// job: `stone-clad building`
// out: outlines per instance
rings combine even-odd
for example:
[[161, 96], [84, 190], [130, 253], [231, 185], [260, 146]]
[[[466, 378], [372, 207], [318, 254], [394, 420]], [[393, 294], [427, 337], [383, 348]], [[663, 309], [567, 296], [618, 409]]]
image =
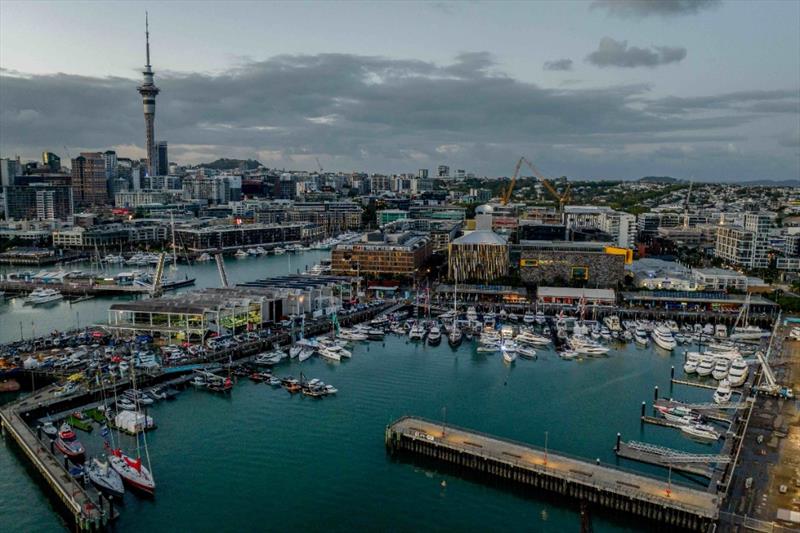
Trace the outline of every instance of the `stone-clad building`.
[[553, 284], [557, 283], [590, 287], [615, 287], [624, 280], [624, 267], [627, 256], [607, 243], [546, 241], [523, 241], [520, 245], [520, 257], [519, 270], [522, 281], [530, 285]]

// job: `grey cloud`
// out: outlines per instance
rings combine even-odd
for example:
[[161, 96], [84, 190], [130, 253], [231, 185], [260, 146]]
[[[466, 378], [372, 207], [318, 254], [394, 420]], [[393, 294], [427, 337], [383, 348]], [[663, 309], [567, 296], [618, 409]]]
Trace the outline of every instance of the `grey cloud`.
[[543, 69], [547, 71], [568, 71], [572, 70], [573, 64], [573, 60], [566, 58], [562, 59], [550, 61], [546, 61], [543, 66]]
[[[445, 66], [428, 62], [342, 54], [274, 57], [265, 61], [243, 64], [225, 73], [155, 73], [160, 89], [156, 118], [156, 138], [169, 140], [176, 160], [193, 163], [214, 156], [258, 157], [270, 166], [314, 166], [317, 155], [326, 168], [348, 170], [407, 171], [444, 162], [490, 175], [506, 174], [520, 153], [536, 158], [558, 173], [590, 177], [645, 175], [653, 171], [646, 158], [626, 149], [626, 145], [709, 144], [731, 142], [753, 117], [732, 105], [712, 115], [682, 113], [683, 107], [713, 104], [714, 95], [704, 101], [685, 99], [670, 103], [663, 99], [648, 99], [648, 85], [547, 89], [498, 73], [490, 54], [466, 52]], [[12, 76], [2, 72], [0, 98], [0, 153], [33, 156], [45, 149], [57, 150], [65, 144], [73, 151], [143, 144], [143, 117], [136, 79], [96, 78], [60, 74]], [[740, 168], [782, 168], [785, 175], [791, 175], [794, 160], [769, 154]], [[710, 164], [696, 161], [695, 175], [715, 171]], [[586, 155], [588, 148], [601, 149], [606, 156]], [[457, 147], [444, 155], [435, 150], [443, 145]]]
[[625, 18], [642, 18], [650, 16], [676, 16], [696, 14], [703, 10], [716, 7], [721, 4], [721, 0], [595, 0], [591, 5], [591, 9], [605, 9], [609, 15]]
[[713, 111], [734, 109], [745, 112], [783, 114], [800, 114], [800, 88], [791, 90], [777, 90], [741, 91], [709, 96], [693, 97], [667, 97], [655, 100], [645, 100], [651, 112], [670, 114], [678, 114], [693, 113], [699, 111]]
[[617, 41], [609, 37], [602, 37], [597, 50], [587, 56], [587, 61], [599, 67], [622, 67], [627, 68], [644, 67], [653, 67], [681, 61], [686, 57], [686, 49], [682, 47], [671, 47], [661, 46], [649, 48], [629, 47], [626, 41]]

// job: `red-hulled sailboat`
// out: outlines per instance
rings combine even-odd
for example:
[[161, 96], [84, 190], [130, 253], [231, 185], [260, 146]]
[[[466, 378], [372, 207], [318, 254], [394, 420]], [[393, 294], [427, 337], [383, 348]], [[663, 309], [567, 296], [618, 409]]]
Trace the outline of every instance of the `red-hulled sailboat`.
[[119, 449], [110, 449], [109, 462], [111, 466], [120, 476], [125, 484], [149, 494], [154, 494], [155, 488], [155, 483], [151, 473], [142, 463], [141, 456], [134, 460]]

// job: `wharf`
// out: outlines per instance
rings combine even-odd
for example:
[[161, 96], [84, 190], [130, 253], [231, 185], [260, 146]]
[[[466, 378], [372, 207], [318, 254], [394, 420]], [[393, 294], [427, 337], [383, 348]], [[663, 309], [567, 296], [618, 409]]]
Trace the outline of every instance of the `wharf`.
[[[54, 289], [66, 296], [76, 296], [80, 297], [95, 296], [129, 295], [134, 294], [148, 294], [152, 293], [152, 287], [147, 285], [115, 285], [80, 283], [60, 283], [12, 280], [0, 280], [0, 290], [10, 294], [27, 294], [38, 288], [45, 288]], [[161, 291], [169, 291], [195, 284], [195, 278], [187, 279], [162, 283]]]
[[663, 480], [637, 473], [626, 472], [620, 469], [544, 450], [527, 444], [519, 443], [415, 417], [403, 417], [386, 427], [385, 444], [391, 454], [407, 453], [437, 460], [494, 477], [608, 507], [617, 511], [630, 513], [667, 524], [695, 530], [707, 530], [717, 518], [719, 501], [716, 494], [683, 485], [668, 484]]
[[69, 474], [64, 465], [37, 437], [20, 415], [18, 409], [23, 409], [28, 405], [23, 401], [0, 409], [0, 425], [4, 435], [9, 435], [21, 449], [54, 492], [74, 520], [76, 531], [103, 531], [112, 519], [116, 518], [118, 514], [110, 503], [104, 505], [103, 500], [95, 490], [86, 488]]

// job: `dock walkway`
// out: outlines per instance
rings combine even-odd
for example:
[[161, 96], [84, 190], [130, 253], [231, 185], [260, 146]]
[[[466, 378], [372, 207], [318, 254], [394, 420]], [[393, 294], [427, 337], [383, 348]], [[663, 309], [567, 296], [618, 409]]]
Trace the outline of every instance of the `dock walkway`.
[[511, 481], [554, 492], [659, 521], [663, 523], [704, 531], [718, 516], [718, 497], [706, 491], [673, 483], [669, 485], [664, 480], [551, 452], [529, 445], [495, 437], [456, 427], [414, 417], [404, 417], [387, 426], [385, 436], [386, 445], [390, 453], [407, 452], [432, 458]]

